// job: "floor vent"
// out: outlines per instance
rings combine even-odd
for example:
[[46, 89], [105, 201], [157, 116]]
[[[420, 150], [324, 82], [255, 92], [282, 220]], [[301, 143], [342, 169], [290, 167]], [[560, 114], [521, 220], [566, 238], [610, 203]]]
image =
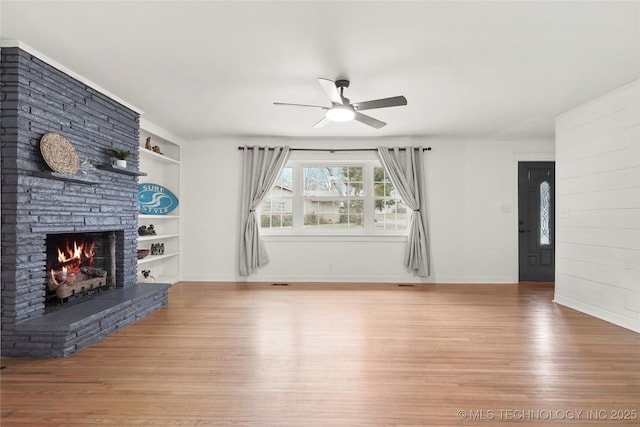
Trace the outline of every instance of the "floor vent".
[[413, 287], [416, 285], [410, 284], [400, 284], [397, 286], [404, 287]]
[[290, 284], [286, 283], [273, 283], [272, 286], [287, 286]]

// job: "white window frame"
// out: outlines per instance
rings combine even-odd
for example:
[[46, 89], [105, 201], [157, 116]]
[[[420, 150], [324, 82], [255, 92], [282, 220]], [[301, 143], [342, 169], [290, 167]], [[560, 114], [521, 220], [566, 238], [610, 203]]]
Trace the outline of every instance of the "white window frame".
[[[360, 157], [354, 158], [352, 153], [342, 153], [330, 154], [306, 153], [302, 154], [297, 151], [298, 156], [291, 156], [284, 166], [293, 168], [293, 225], [291, 229], [273, 228], [261, 228], [260, 233], [264, 240], [291, 241], [301, 240], [322, 241], [326, 240], [337, 241], [366, 241], [384, 239], [396, 241], [406, 241], [408, 234], [408, 223], [406, 229], [402, 230], [375, 229], [374, 224], [374, 208], [375, 204], [374, 183], [374, 167], [383, 167], [374, 152], [367, 158], [363, 158], [360, 152]], [[331, 167], [339, 167], [350, 166], [363, 167], [363, 189], [364, 197], [363, 216], [364, 227], [360, 229], [304, 228], [303, 207], [304, 202], [303, 191], [303, 167]], [[262, 215], [262, 205], [257, 208], [257, 215]], [[407, 213], [407, 219], [410, 214], [410, 209]]]

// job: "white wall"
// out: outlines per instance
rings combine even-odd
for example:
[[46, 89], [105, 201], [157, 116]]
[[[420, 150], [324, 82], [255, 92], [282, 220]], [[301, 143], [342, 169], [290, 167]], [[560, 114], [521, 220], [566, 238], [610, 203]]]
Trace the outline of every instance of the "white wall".
[[[392, 139], [348, 140], [227, 139], [191, 141], [182, 146], [183, 186], [181, 201], [183, 247], [182, 280], [225, 281], [344, 281], [470, 283], [516, 283], [518, 279], [517, 260], [517, 160], [553, 160], [554, 144], [552, 140], [511, 141], [492, 139], [445, 140]], [[434, 149], [426, 154], [428, 211], [431, 233], [432, 275], [426, 279], [420, 279], [407, 272], [402, 265], [405, 241], [375, 239], [330, 241], [320, 238], [310, 240], [290, 239], [270, 239], [265, 243], [272, 263], [247, 278], [237, 276], [237, 220], [241, 155], [237, 147], [244, 144], [257, 145], [288, 145], [298, 148], [369, 148], [378, 145], [417, 145], [430, 146]]]
[[556, 211], [556, 276], [555, 301], [559, 303], [636, 331], [640, 333], [640, 80], [569, 111], [558, 117], [556, 123]]

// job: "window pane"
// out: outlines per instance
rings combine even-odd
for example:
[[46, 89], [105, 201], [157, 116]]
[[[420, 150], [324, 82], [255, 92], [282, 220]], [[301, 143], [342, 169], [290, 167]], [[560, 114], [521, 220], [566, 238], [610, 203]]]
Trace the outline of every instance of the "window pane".
[[305, 195], [340, 195], [339, 190], [341, 187], [341, 176], [337, 174], [335, 168], [325, 167], [309, 167], [303, 169], [304, 185], [304, 191]]
[[347, 200], [306, 199], [304, 202], [303, 215], [305, 228], [330, 229], [359, 229], [363, 228], [363, 199]]
[[540, 185], [539, 191], [540, 193], [540, 228], [539, 232], [541, 245], [550, 245], [550, 226], [549, 226], [551, 211], [551, 191], [549, 181], [543, 181]]
[[342, 196], [354, 196], [361, 197], [363, 194], [362, 167], [307, 167], [303, 168], [304, 186], [304, 192], [305, 196], [325, 196], [329, 197]]
[[406, 230], [408, 221], [407, 208], [401, 200], [397, 199], [377, 199], [375, 202], [374, 217], [374, 229], [399, 230]]
[[262, 228], [282, 228], [291, 229], [293, 224], [293, 213], [292, 209], [294, 200], [285, 198], [282, 199], [274, 198], [263, 202], [262, 206], [261, 225]]
[[291, 167], [283, 168], [281, 175], [268, 196], [262, 203], [262, 212], [260, 220], [260, 224], [261, 228], [284, 229], [293, 229], [293, 170]]
[[380, 230], [407, 230], [408, 220], [407, 209], [389, 179], [382, 167], [374, 167], [374, 228]]
[[363, 196], [363, 167], [348, 167], [343, 169], [343, 174], [345, 172], [348, 184], [346, 195], [359, 197]]
[[293, 220], [291, 215], [261, 215], [261, 228], [270, 228], [274, 229], [278, 228], [285, 229], [291, 229]]
[[274, 197], [289, 197], [293, 196], [293, 170], [290, 166], [286, 168], [283, 168], [281, 175], [276, 182], [271, 192], [267, 197], [267, 199]]

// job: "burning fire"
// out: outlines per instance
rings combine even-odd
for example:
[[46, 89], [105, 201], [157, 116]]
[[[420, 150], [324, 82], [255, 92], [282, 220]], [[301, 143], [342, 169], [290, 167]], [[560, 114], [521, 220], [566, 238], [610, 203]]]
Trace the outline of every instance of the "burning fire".
[[78, 263], [82, 263], [83, 260], [89, 260], [90, 263], [92, 263], [94, 254], [95, 244], [94, 242], [87, 243], [83, 242], [79, 244], [75, 240], [72, 245], [67, 245], [64, 251], [60, 248], [57, 249], [58, 253], [58, 262], [61, 264], [65, 264], [73, 260], [78, 260]]
[[80, 271], [81, 266], [93, 267], [93, 258], [95, 254], [95, 244], [93, 241], [89, 242], [83, 242], [74, 241], [68, 242], [64, 248], [57, 248], [58, 255], [57, 259], [58, 263], [55, 267], [50, 269], [50, 283], [53, 289], [65, 283], [70, 283], [81, 279], [82, 275]]

